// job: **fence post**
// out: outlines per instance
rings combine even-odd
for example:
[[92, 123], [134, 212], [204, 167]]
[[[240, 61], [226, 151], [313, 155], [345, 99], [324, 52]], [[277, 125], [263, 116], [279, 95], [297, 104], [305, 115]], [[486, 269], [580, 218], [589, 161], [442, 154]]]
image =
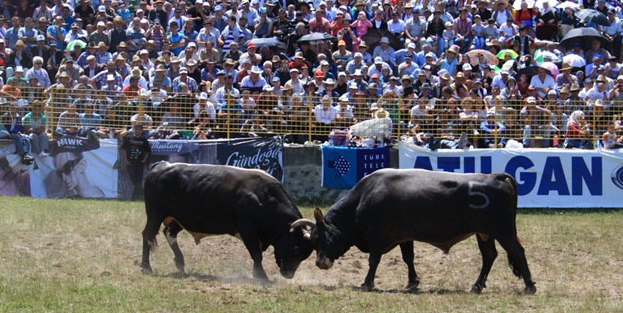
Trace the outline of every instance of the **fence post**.
[[[404, 104], [404, 100], [401, 95], [398, 98], [397, 111], [398, 109], [397, 120], [397, 140], [400, 141], [401, 136], [402, 112], [402, 108]], [[391, 144], [391, 139], [390, 142]]]
[[226, 113], [227, 111], [226, 118], [226, 135], [227, 139], [230, 139], [230, 116], [232, 112], [231, 107], [231, 90], [227, 92], [227, 96], [226, 103], [227, 108]]
[[500, 96], [496, 96], [494, 99], [494, 106], [495, 110], [494, 115], [494, 130], [495, 128], [494, 137], [494, 148], [496, 148], [497, 150], [498, 144], [498, 133], [499, 129], [497, 124], [498, 122], [498, 117], [499, 109], [499, 105], [501, 101]]
[[308, 139], [309, 142], [312, 142], [312, 122], [314, 106], [312, 102], [313, 96], [311, 92], [308, 92]]
[[138, 125], [142, 125], [143, 120], [144, 116], [142, 116], [146, 113], [144, 113], [143, 100], [143, 93], [140, 89], [138, 92], [138, 111], [137, 121]]
[[[54, 111], [54, 101], [56, 100], [55, 95], [55, 89], [57, 88], [52, 88], [50, 89], [51, 95], [51, 101], [49, 101], [48, 106], [49, 112], [48, 116], [49, 116], [48, 122], [49, 120], [48, 127], [50, 128], [51, 140], [55, 139], [55, 133], [54, 120], [55, 122], [54, 116], [55, 112]], [[44, 108], [44, 113], [45, 111], [45, 106]]]

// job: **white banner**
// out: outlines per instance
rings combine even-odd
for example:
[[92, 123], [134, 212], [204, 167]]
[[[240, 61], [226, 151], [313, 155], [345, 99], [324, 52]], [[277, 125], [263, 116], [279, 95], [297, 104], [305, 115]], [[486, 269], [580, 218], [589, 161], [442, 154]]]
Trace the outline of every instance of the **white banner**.
[[623, 208], [622, 196], [623, 188], [623, 150], [588, 150], [566, 149], [494, 149], [454, 150], [446, 149], [433, 151], [410, 144], [401, 143], [399, 150], [399, 168], [419, 168], [437, 171], [464, 173], [482, 173], [505, 172], [515, 177], [518, 187], [519, 199], [518, 206], [524, 208]]

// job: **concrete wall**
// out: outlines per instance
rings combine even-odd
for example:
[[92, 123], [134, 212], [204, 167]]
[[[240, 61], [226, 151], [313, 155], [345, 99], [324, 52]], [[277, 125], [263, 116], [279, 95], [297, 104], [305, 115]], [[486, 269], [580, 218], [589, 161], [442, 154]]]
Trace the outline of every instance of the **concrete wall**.
[[[320, 146], [302, 146], [290, 146], [284, 148], [284, 169], [285, 173], [284, 186], [291, 198], [296, 202], [327, 203], [334, 202], [344, 190], [329, 189], [321, 187], [322, 154]], [[391, 167], [398, 168], [398, 153], [397, 149], [392, 149], [391, 156]]]

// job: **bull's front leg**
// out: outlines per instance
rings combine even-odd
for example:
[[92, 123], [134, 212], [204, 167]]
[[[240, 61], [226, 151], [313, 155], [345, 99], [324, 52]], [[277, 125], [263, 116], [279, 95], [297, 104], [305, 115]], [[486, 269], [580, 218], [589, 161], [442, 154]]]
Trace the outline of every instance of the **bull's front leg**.
[[370, 291], [374, 289], [374, 283], [375, 275], [376, 271], [381, 259], [382, 255], [381, 253], [377, 252], [371, 252], [369, 256], [369, 269], [364, 282], [361, 287], [362, 287], [362, 289], [366, 291]]
[[249, 252], [252, 259], [254, 263], [253, 266], [253, 276], [257, 279], [265, 282], [269, 282], [269, 280], [264, 269], [262, 265], [262, 253], [260, 241], [255, 232], [247, 228], [242, 227], [240, 230], [240, 235], [243, 242], [245, 246]]
[[406, 263], [408, 270], [408, 283], [406, 286], [407, 289], [417, 289], [419, 283], [419, 279], [415, 270], [414, 266], [414, 262], [413, 241], [408, 242], [400, 243], [400, 247], [403, 261]]

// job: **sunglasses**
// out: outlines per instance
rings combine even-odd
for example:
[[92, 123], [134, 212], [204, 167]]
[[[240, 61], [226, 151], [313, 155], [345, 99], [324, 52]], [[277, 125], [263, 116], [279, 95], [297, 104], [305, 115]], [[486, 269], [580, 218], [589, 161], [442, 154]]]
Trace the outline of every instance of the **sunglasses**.
[[78, 158], [78, 159], [71, 160], [65, 163], [61, 168], [56, 170], [56, 173], [59, 178], [62, 178], [64, 174], [65, 175], [69, 175], [77, 164], [82, 160], [82, 158]]

